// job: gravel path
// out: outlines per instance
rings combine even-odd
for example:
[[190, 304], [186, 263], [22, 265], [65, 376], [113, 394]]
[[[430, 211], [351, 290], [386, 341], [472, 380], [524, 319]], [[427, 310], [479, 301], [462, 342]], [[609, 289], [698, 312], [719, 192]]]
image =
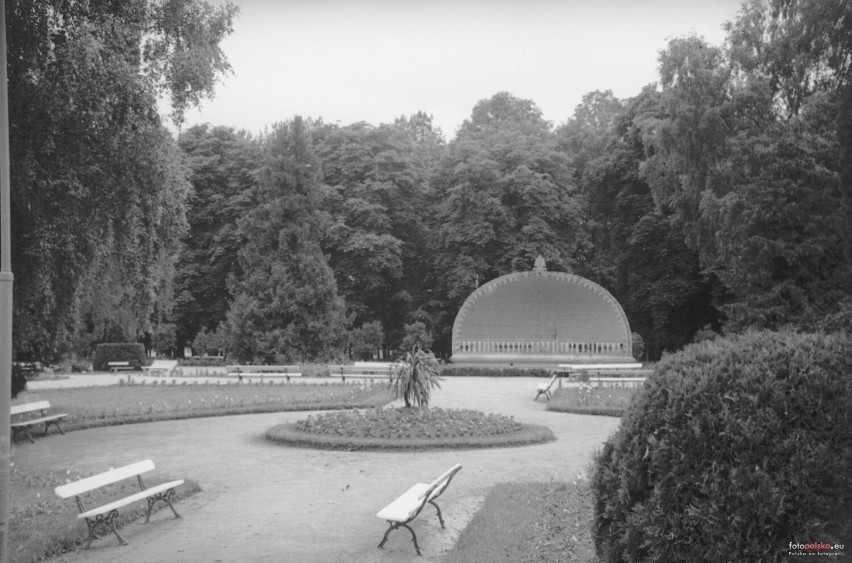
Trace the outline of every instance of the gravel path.
[[[547, 425], [558, 438], [550, 444], [515, 448], [415, 453], [336, 452], [285, 447], [267, 442], [262, 435], [269, 426], [305, 417], [305, 413], [280, 413], [157, 422], [72, 432], [64, 436], [56, 435], [16, 448], [14, 459], [31, 458], [60, 470], [71, 460], [86, 459], [92, 473], [151, 457], [156, 462], [158, 474], [195, 479], [204, 490], [176, 506], [184, 518], [175, 521], [168, 509], [159, 512], [149, 525], [134, 523], [121, 532], [131, 545], [119, 547], [113, 535], [94, 542], [91, 549], [56, 558], [53, 562], [181, 562], [234, 563], [257, 562], [365, 562], [440, 561], [480, 505], [489, 487], [500, 482], [572, 480], [588, 469], [591, 454], [617, 427], [619, 420], [611, 418], [545, 412], [545, 403], [533, 401], [538, 378], [446, 378], [433, 397], [432, 405], [447, 408], [468, 408], [511, 415], [521, 422]], [[458, 461], [463, 467], [439, 502], [448, 529], [442, 531], [430, 506], [413, 524], [424, 557], [417, 558], [407, 530], [392, 532], [384, 550], [375, 548], [388, 526], [374, 514], [415, 482], [429, 482]]]

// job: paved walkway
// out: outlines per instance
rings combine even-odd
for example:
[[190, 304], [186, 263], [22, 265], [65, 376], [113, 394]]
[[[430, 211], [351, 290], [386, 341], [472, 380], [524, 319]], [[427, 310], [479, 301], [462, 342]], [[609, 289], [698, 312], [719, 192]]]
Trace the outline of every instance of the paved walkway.
[[[149, 525], [134, 523], [121, 532], [131, 545], [120, 547], [113, 535], [94, 542], [91, 550], [60, 557], [53, 562], [210, 562], [363, 562], [440, 561], [480, 505], [489, 487], [500, 482], [571, 480], [588, 469], [591, 454], [617, 427], [619, 419], [545, 412], [545, 403], [532, 401], [539, 379], [528, 378], [447, 378], [433, 397], [433, 407], [468, 408], [511, 415], [521, 422], [548, 425], [558, 438], [550, 444], [514, 448], [414, 453], [336, 452], [285, 447], [265, 441], [262, 434], [270, 426], [304, 417], [306, 413], [281, 413], [158, 422], [72, 432], [64, 436], [56, 435], [16, 448], [15, 457], [48, 464], [60, 471], [72, 460], [86, 459], [91, 473], [152, 457], [160, 474], [195, 479], [204, 490], [177, 505], [184, 519], [174, 521], [169, 510], [160, 511]], [[387, 526], [374, 514], [416, 481], [428, 482], [458, 461], [464, 466], [440, 502], [448, 529], [442, 531], [429, 507], [413, 524], [424, 556], [418, 559], [406, 530], [393, 532], [383, 551], [376, 548]]]

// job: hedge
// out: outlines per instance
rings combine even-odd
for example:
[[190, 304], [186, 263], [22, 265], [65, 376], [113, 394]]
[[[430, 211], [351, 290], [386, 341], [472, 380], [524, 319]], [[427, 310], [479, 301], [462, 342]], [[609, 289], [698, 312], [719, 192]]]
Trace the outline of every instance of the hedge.
[[791, 543], [849, 543], [852, 531], [852, 337], [840, 335], [752, 332], [692, 345], [680, 353], [664, 358], [631, 404], [619, 429], [606, 443], [597, 457], [592, 483], [595, 496], [594, 536], [600, 561], [786, 561]]
[[145, 363], [145, 352], [144, 345], [140, 343], [108, 343], [96, 345], [93, 363], [93, 369], [97, 371], [105, 371], [109, 370], [108, 362], [128, 361], [136, 369], [140, 369]]

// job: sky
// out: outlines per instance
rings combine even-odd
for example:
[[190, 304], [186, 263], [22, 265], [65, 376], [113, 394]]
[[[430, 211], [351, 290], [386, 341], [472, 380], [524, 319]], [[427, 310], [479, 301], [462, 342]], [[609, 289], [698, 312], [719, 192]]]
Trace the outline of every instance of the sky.
[[695, 34], [718, 46], [724, 41], [723, 23], [735, 18], [742, 0], [232, 0], [240, 9], [232, 34], [221, 45], [233, 69], [217, 86], [215, 98], [188, 112], [184, 128], [201, 122], [229, 126], [255, 133], [299, 115], [342, 125], [364, 121], [376, 125], [421, 111], [433, 116], [433, 122], [449, 141], [478, 102], [504, 91], [536, 103], [544, 118], [556, 126], [566, 122], [587, 92], [611, 90], [620, 99], [637, 95], [645, 85], [658, 81], [658, 55], [672, 38]]

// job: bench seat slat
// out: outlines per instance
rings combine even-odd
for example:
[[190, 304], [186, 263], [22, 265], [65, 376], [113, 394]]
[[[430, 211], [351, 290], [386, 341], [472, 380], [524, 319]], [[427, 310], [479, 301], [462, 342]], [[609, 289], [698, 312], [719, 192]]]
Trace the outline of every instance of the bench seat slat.
[[389, 521], [400, 522], [404, 522], [410, 519], [411, 517], [423, 503], [423, 494], [429, 489], [430, 485], [425, 483], [417, 483], [399, 497], [384, 508], [376, 515], [380, 518]]
[[66, 417], [68, 413], [62, 413], [64, 414], [59, 414], [21, 421], [12, 422], [10, 427], [21, 427], [28, 426], [51, 421], [61, 419]]
[[154, 469], [154, 462], [149, 459], [108, 471], [55, 488], [55, 493], [62, 498], [67, 498], [81, 494], [143, 473]]
[[108, 513], [112, 510], [120, 508], [127, 505], [149, 497], [178, 486], [184, 483], [184, 480], [176, 480], [149, 488], [129, 496], [80, 514], [79, 513], [78, 518], [88, 518], [99, 515]]

